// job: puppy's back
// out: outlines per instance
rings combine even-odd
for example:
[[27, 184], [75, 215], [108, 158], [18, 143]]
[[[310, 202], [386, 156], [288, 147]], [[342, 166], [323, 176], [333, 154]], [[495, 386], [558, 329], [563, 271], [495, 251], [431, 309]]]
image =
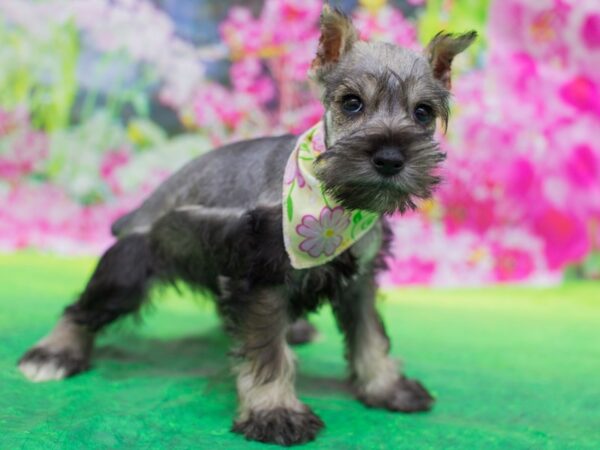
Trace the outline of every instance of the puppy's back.
[[139, 207], [117, 220], [111, 227], [113, 236], [120, 237], [136, 232], [146, 233], [160, 217], [178, 207], [189, 205], [199, 205], [211, 207], [237, 207], [249, 209], [260, 203], [271, 203], [280, 201], [282, 180], [286, 162], [295, 144], [297, 137], [292, 135], [286, 135], [238, 142], [214, 150], [192, 160], [162, 183]]

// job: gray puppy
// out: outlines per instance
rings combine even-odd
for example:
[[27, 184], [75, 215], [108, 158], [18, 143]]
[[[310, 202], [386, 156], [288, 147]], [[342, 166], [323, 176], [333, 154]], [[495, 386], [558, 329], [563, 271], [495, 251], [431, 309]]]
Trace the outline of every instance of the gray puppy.
[[[227, 328], [239, 342], [237, 376], [239, 411], [232, 430], [254, 440], [290, 445], [313, 440], [324, 424], [297, 396], [294, 387], [294, 359], [286, 341], [286, 333], [293, 322], [328, 300], [344, 335], [353, 388], [359, 400], [369, 406], [404, 412], [429, 410], [434, 400], [420, 383], [402, 376], [389, 353], [389, 341], [375, 308], [376, 272], [383, 268], [390, 237], [382, 217], [347, 250], [314, 268], [299, 269], [292, 267], [282, 236], [282, 183], [285, 165], [299, 138], [289, 135], [241, 142], [218, 149], [192, 161], [166, 181], [137, 209], [113, 224], [117, 241], [103, 256], [79, 300], [67, 308], [55, 329], [22, 357], [18, 367], [32, 381], [60, 379], [88, 369], [95, 335], [113, 321], [140, 308], [152, 284], [182, 280], [213, 295]], [[454, 56], [469, 46], [476, 37], [475, 31], [460, 35], [440, 33], [432, 40], [423, 54], [388, 44], [359, 41], [356, 29], [344, 14], [325, 6], [321, 18], [321, 34], [318, 52], [310, 72], [320, 86], [326, 112], [323, 120], [326, 150], [315, 160], [315, 174], [326, 194], [344, 208], [382, 215], [413, 208], [415, 198], [428, 198], [439, 180], [434, 171], [445, 158], [433, 136], [437, 118], [447, 123], [451, 64]]]

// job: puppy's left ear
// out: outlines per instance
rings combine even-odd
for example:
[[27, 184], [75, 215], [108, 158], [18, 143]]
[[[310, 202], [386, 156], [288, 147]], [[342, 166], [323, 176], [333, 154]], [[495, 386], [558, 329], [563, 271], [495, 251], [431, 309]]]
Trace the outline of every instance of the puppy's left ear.
[[332, 9], [327, 3], [324, 4], [320, 18], [320, 37], [316, 56], [312, 62], [310, 72], [311, 76], [318, 78], [325, 72], [331, 68], [351, 49], [355, 42], [359, 40], [358, 32], [347, 15], [337, 9]]
[[434, 77], [442, 83], [447, 90], [451, 89], [451, 65], [453, 60], [456, 55], [462, 52], [471, 45], [477, 36], [477, 31], [470, 31], [463, 34], [456, 34], [441, 32], [436, 35], [427, 46], [425, 50], [425, 54], [428, 59], [432, 69]]

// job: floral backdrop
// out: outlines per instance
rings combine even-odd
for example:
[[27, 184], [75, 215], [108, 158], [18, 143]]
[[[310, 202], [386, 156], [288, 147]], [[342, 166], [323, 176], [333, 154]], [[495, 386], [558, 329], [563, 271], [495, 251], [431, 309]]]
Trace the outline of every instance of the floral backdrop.
[[[135, 205], [167, 176], [190, 159], [222, 143], [259, 135], [302, 131], [320, 119], [322, 109], [305, 76], [317, 44], [321, 0], [271, 0], [250, 2], [177, 0], [1, 0], [0, 11], [0, 249], [96, 254], [112, 243], [108, 225]], [[444, 171], [445, 181], [434, 199], [421, 204], [418, 211], [391, 220], [397, 237], [385, 282], [393, 284], [427, 283], [449, 285], [468, 285], [499, 282], [551, 283], [569, 277], [598, 277], [600, 273], [600, 51], [600, 5], [597, 0], [396, 0], [338, 1], [339, 6], [351, 14], [364, 39], [380, 39], [419, 50], [440, 28], [454, 31], [479, 30], [481, 37], [477, 45], [455, 62], [453, 113], [448, 133], [440, 137], [449, 156]]]

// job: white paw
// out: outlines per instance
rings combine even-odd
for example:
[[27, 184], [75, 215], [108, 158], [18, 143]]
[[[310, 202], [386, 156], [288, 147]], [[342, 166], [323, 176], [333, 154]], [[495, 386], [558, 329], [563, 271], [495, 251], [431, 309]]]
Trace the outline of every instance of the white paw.
[[31, 349], [22, 357], [18, 364], [20, 370], [30, 381], [37, 382], [59, 380], [89, 369], [89, 357], [84, 356], [71, 350], [65, 349], [58, 350], [49, 348], [44, 346], [39, 346]]
[[19, 364], [19, 369], [31, 382], [40, 382], [64, 379], [67, 375], [67, 371], [66, 368], [59, 365], [57, 361], [50, 360], [48, 361], [24, 361]]

